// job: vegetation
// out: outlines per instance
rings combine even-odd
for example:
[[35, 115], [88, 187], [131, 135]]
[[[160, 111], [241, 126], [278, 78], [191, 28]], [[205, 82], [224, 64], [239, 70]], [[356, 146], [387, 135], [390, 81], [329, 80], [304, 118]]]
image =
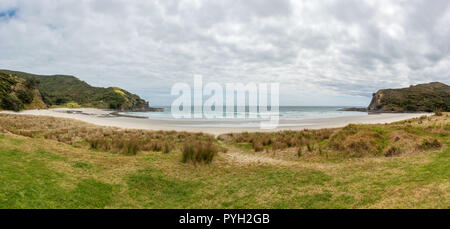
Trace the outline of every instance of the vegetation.
[[11, 94], [6, 94], [8, 95], [3, 96], [1, 105], [3, 109], [8, 110], [19, 111], [23, 109], [23, 104], [15, 95]]
[[[7, 132], [28, 137], [50, 139], [74, 146], [76, 147], [122, 154], [134, 155], [141, 151], [157, 152], [164, 151], [168, 153], [175, 148], [181, 150], [184, 142], [195, 142], [200, 148], [201, 156], [203, 152], [202, 147], [204, 142], [209, 148], [216, 144], [213, 136], [208, 134], [168, 131], [127, 130], [111, 127], [102, 127], [75, 120], [58, 118], [33, 116], [0, 114], [0, 132]], [[212, 158], [204, 161], [209, 163]]]
[[[91, 107], [122, 110], [145, 110], [149, 108], [147, 102], [136, 95], [119, 88], [115, 87], [104, 88], [91, 86], [85, 82], [73, 76], [59, 75], [53, 75], [49, 76], [43, 75], [37, 75], [19, 72], [4, 70], [0, 70], [0, 75], [9, 75], [22, 81], [25, 89], [29, 89], [22, 92], [19, 98], [23, 101], [29, 101], [32, 97], [29, 91], [35, 88], [39, 89], [40, 95], [47, 106], [62, 106], [74, 104], [85, 107]], [[0, 88], [2, 91], [6, 88], [11, 88], [11, 85], [9, 87], [5, 84], [13, 84], [10, 81], [0, 78], [1, 85]], [[11, 93], [9, 91], [4, 94]]]
[[388, 111], [395, 111], [399, 112], [406, 111], [421, 111], [432, 112], [436, 110], [450, 112], [450, 86], [437, 82], [432, 82], [434, 83], [421, 84], [407, 88], [397, 89], [386, 89], [378, 91], [374, 96], [373, 100], [369, 106], [369, 110]]
[[[248, 146], [255, 152], [262, 151], [261, 147], [274, 152], [283, 151], [283, 155], [290, 158], [299, 157], [322, 157], [339, 159], [346, 158], [352, 158], [384, 156], [388, 157], [396, 155], [416, 153], [431, 150], [438, 149], [442, 146], [440, 137], [450, 135], [450, 122], [447, 114], [445, 117], [437, 116], [423, 116], [416, 119], [390, 124], [359, 125], [351, 124], [343, 128], [296, 131], [287, 131], [263, 133], [232, 133], [219, 136], [220, 140], [237, 147]], [[433, 135], [438, 132], [440, 135]], [[428, 134], [430, 130], [432, 134]]]
[[15, 93], [17, 93], [17, 97], [20, 99], [23, 104], [28, 104], [32, 102], [34, 97], [34, 95], [32, 91], [28, 90], [19, 90]]
[[439, 116], [430, 116], [384, 125], [350, 125], [344, 128], [323, 130], [289, 131], [274, 133], [256, 133], [226, 134], [215, 139], [211, 135], [165, 131], [125, 130], [116, 128], [100, 127], [73, 120], [38, 116], [0, 115], [0, 208], [446, 208], [450, 207], [450, 121], [448, 112]]
[[[19, 111], [23, 109], [27, 106], [30, 108], [40, 108], [38, 101], [33, 106], [32, 103], [34, 100], [36, 94], [39, 95], [35, 88], [38, 83], [34, 81], [25, 80], [21, 78], [14, 75], [0, 72], [0, 108], [7, 110]], [[36, 98], [38, 100], [41, 98]]]
[[218, 150], [217, 146], [211, 141], [207, 141], [209, 142], [186, 142], [183, 147], [182, 156], [182, 162], [184, 163], [191, 162], [195, 164], [196, 163], [203, 163], [207, 164], [211, 163], [215, 155], [217, 154]]

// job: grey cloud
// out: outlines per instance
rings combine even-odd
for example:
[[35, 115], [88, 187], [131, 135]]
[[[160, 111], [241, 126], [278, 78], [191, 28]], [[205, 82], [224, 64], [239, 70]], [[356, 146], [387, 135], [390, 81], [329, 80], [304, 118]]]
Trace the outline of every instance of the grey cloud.
[[[46, 74], [62, 73], [75, 75], [90, 83], [100, 86], [117, 85], [142, 95], [146, 98], [160, 104], [169, 104], [172, 99], [169, 95], [171, 85], [178, 81], [191, 82], [193, 74], [202, 74], [206, 80], [222, 82], [279, 82], [283, 88], [281, 102], [296, 102], [301, 105], [313, 105], [307, 101], [320, 101], [318, 105], [337, 104], [335, 97], [347, 98], [350, 104], [358, 100], [361, 106], [369, 101], [371, 93], [381, 88], [391, 88], [432, 81], [450, 82], [450, 58], [449, 54], [450, 26], [450, 13], [449, 2], [445, 0], [381, 1], [339, 0], [315, 1], [229, 0], [207, 1], [172, 0], [148, 1], [102, 0], [82, 1], [46, 1], [6, 0], [0, 2], [0, 12], [18, 8], [17, 15], [6, 20], [0, 18], [0, 67]], [[292, 99], [293, 94], [299, 98]]]

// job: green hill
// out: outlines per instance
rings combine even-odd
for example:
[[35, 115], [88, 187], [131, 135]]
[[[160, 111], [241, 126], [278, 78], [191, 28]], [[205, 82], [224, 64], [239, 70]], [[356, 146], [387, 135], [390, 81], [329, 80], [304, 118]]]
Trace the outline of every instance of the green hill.
[[372, 100], [368, 108], [369, 111], [394, 112], [411, 112], [424, 111], [429, 112], [437, 110], [446, 111], [450, 111], [450, 86], [439, 82], [431, 82], [433, 83], [421, 84], [407, 88], [397, 89], [386, 89], [380, 90], [376, 93], [373, 94]]
[[11, 110], [18, 111], [24, 109], [33, 109], [46, 108], [46, 104], [42, 100], [39, 90], [37, 88], [37, 82], [33, 79], [25, 79], [17, 76], [17, 75], [0, 72], [0, 109]]
[[[3, 75], [10, 75], [17, 79], [21, 79], [32, 82], [36, 82], [36, 86], [39, 91], [43, 101], [47, 106], [92, 107], [108, 109], [142, 111], [150, 110], [147, 102], [136, 95], [117, 87], [110, 87], [106, 88], [98, 87], [94, 87], [79, 79], [73, 76], [63, 75], [38, 75], [21, 72], [5, 70], [0, 70]], [[2, 79], [3, 84], [7, 84], [8, 80]]]

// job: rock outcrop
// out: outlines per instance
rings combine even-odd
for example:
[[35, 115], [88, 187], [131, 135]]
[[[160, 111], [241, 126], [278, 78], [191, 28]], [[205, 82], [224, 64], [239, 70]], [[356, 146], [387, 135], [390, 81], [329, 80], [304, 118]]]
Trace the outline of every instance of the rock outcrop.
[[382, 106], [381, 101], [382, 95], [383, 95], [381, 90], [376, 93], [373, 93], [372, 95], [372, 99], [367, 109], [369, 111], [374, 111], [379, 110]]

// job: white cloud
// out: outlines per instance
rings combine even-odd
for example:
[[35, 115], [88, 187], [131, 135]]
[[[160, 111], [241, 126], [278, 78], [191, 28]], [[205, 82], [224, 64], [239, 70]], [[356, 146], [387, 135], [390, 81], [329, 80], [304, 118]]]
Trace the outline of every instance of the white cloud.
[[[211, 1], [203, 0], [181, 1], [173, 0], [149, 1], [109, 0], [87, 1], [47, 1], [5, 0], [0, 2], [0, 68], [12, 69], [44, 74], [72, 74], [94, 85], [103, 86], [117, 85], [142, 95], [152, 103], [167, 104], [171, 103], [170, 86], [179, 81], [191, 81], [194, 74], [202, 74], [205, 80], [222, 82], [241, 81], [276, 81], [281, 83], [281, 104], [318, 105], [365, 105], [369, 102], [371, 93], [381, 88], [407, 86], [411, 84], [433, 81], [450, 82], [449, 72], [450, 9], [448, 0], [380, 1], [341, 0], [331, 1], [283, 1], [261, 0], [243, 1], [231, 0]], [[11, 17], [1, 16], [12, 10], [17, 11]]]

